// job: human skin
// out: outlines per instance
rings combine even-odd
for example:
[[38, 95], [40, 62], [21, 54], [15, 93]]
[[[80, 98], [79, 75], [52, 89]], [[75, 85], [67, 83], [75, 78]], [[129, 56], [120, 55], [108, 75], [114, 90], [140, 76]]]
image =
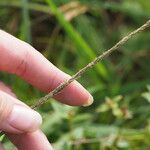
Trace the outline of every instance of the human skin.
[[[46, 92], [50, 92], [52, 90], [65, 80], [71, 77], [65, 73], [61, 71], [57, 68], [51, 63], [41, 54], [28, 44], [24, 42], [1, 30], [0, 31], [0, 71], [4, 71], [19, 76], [24, 80], [36, 87], [42, 91]], [[45, 135], [44, 135], [40, 129], [40, 126], [42, 122], [42, 119], [39, 113], [31, 109], [25, 104], [19, 100], [17, 98], [13, 92], [4, 83], [0, 82], [0, 130], [3, 131], [10, 140], [19, 150], [52, 150], [51, 146]], [[75, 106], [90, 105], [93, 101], [91, 94], [76, 81], [75, 81], [69, 85], [59, 94], [54, 98], [57, 100], [65, 104]], [[0, 150], [4, 150], [4, 149], [0, 143]]]

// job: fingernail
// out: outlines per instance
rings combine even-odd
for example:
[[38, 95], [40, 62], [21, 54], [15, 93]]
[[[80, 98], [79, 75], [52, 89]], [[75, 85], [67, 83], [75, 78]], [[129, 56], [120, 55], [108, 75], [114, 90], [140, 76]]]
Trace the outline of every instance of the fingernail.
[[93, 102], [94, 100], [92, 96], [90, 95], [88, 100], [87, 101], [83, 106], [85, 107], [90, 106]]
[[11, 127], [24, 132], [29, 132], [36, 131], [38, 129], [42, 122], [42, 116], [41, 118], [40, 114], [33, 110], [25, 107], [23, 106], [18, 105], [14, 105], [13, 109], [9, 117], [8, 118], [8, 123]]

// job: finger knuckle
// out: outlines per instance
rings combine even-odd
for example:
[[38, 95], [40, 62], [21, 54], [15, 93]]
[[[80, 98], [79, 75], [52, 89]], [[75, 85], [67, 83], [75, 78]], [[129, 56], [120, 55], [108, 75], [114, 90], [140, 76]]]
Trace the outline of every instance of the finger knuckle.
[[6, 96], [4, 92], [0, 91], [0, 123], [4, 121], [6, 119], [7, 119], [8, 116], [12, 110], [11, 103], [11, 102], [7, 96]]
[[27, 66], [28, 64], [27, 59], [28, 61], [28, 51], [25, 51], [22, 55], [18, 60], [15, 70], [15, 74], [19, 75], [20, 76], [24, 76], [26, 73]]

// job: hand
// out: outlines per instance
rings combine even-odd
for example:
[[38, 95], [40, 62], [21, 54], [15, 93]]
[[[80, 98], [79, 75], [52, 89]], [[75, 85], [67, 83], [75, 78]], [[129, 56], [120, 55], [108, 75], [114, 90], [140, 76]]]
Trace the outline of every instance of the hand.
[[[34, 86], [45, 92], [49, 92], [65, 80], [69, 78], [69, 76], [61, 71], [52, 64], [37, 51], [32, 47], [28, 44], [16, 38], [1, 30], [0, 31], [0, 70], [5, 71], [11, 74], [15, 74], [19, 76]], [[7, 86], [0, 82], [0, 128], [16, 146], [20, 150], [52, 150], [52, 148], [44, 134], [40, 130], [39, 128], [42, 122], [40, 114], [31, 109], [25, 104], [17, 99], [15, 95]], [[61, 102], [66, 104], [75, 106], [84, 105], [90, 105], [93, 101], [93, 99], [89, 92], [84, 89], [79, 83], [75, 81], [67, 87], [59, 94], [55, 98]], [[2, 145], [0, 145], [0, 150], [3, 150]]]

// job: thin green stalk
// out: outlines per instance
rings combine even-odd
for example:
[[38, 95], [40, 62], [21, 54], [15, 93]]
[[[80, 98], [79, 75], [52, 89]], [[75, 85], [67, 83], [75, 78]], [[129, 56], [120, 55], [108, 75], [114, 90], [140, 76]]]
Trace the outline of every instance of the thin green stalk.
[[22, 11], [23, 21], [21, 31], [21, 37], [20, 38], [25, 41], [29, 43], [31, 43], [31, 39], [32, 41], [31, 36], [30, 21], [29, 13], [28, 4], [28, 0], [22, 0]]
[[[60, 11], [56, 6], [53, 1], [54, 0], [46, 0], [50, 8], [51, 12], [51, 13], [55, 15], [59, 23], [64, 29], [68, 35], [72, 40], [80, 51], [79, 52], [79, 53], [84, 54], [86, 54], [88, 57], [89, 61], [93, 60], [96, 56], [95, 52], [94, 52], [81, 36], [73, 27], [70, 23], [66, 21], [63, 15]], [[105, 79], [109, 79], [109, 74], [105, 66], [101, 63], [100, 63], [96, 65], [96, 70], [100, 75], [102, 77]]]

